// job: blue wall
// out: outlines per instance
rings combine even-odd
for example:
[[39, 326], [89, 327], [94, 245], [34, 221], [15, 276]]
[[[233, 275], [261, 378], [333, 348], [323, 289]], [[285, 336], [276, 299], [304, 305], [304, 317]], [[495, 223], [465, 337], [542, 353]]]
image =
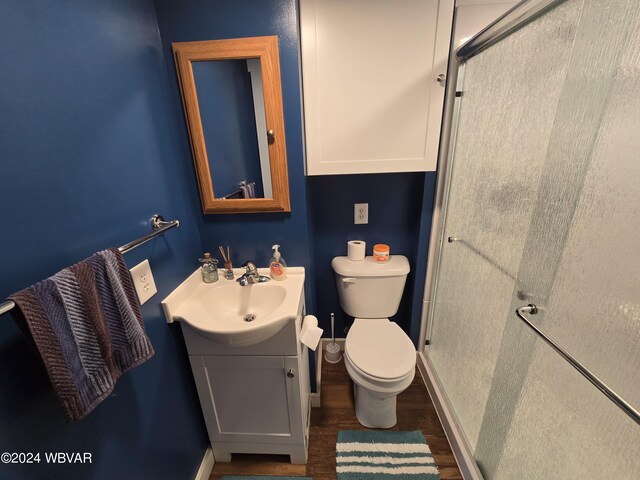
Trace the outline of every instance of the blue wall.
[[[297, 12], [296, 1], [224, 0], [206, 2], [199, 0], [156, 0], [160, 30], [172, 84], [175, 110], [181, 129], [184, 156], [191, 155], [171, 49], [171, 42], [233, 38], [278, 34], [279, 42], [292, 214], [200, 215], [202, 242], [207, 250], [217, 251], [217, 244], [231, 244], [235, 266], [250, 259], [263, 266], [267, 264], [272, 243], [281, 243], [283, 255], [289, 265], [301, 265], [308, 268], [306, 288], [307, 310], [317, 315], [326, 335], [330, 335], [329, 312], [335, 312], [338, 323], [337, 335], [342, 337], [346, 319], [339, 306], [330, 261], [333, 256], [346, 254], [346, 240], [362, 237], [370, 246], [378, 242], [390, 243], [393, 251], [408, 255], [412, 269], [399, 312], [395, 319], [416, 343], [418, 337], [435, 180], [435, 173], [422, 173], [304, 177], [303, 142]], [[354, 202], [368, 202], [370, 206], [370, 225], [353, 225], [353, 206]]]
[[[156, 0], [159, 25], [173, 91], [174, 105], [181, 128], [184, 157], [191, 154], [171, 48], [173, 42], [219, 39], [278, 34], [292, 213], [281, 214], [201, 215], [200, 231], [205, 249], [217, 253], [217, 245], [231, 245], [234, 265], [253, 259], [259, 266], [266, 266], [271, 254], [270, 245], [279, 243], [287, 264], [307, 267], [306, 298], [308, 312], [317, 315], [326, 337], [330, 335], [329, 312], [335, 312], [338, 321], [337, 336], [344, 336], [343, 328], [348, 322], [340, 308], [330, 263], [332, 256], [346, 254], [346, 240], [362, 237], [370, 246], [379, 242], [390, 243], [394, 252], [405, 254], [409, 259], [412, 267], [398, 315], [394, 318], [416, 343], [419, 329], [426, 256], [435, 175], [422, 173], [304, 177], [304, 169], [298, 22], [295, 0], [268, 1], [250, 0], [223, 0], [212, 2], [197, 0]], [[353, 226], [353, 206], [354, 202], [368, 202], [370, 206], [370, 224]]]
[[[404, 293], [398, 312], [393, 318], [409, 335], [414, 329], [413, 324], [420, 321], [420, 312], [424, 282], [426, 250], [425, 242], [419, 240], [421, 230], [429, 230], [423, 224], [430, 223], [431, 211], [430, 205], [433, 197], [433, 173], [398, 173], [388, 174], [320, 176], [308, 178], [309, 210], [313, 243], [313, 256], [312, 267], [315, 277], [317, 300], [317, 315], [329, 333], [330, 312], [335, 312], [337, 337], [344, 337], [344, 327], [350, 325], [353, 320], [340, 309], [331, 262], [333, 257], [347, 254], [347, 240], [365, 240], [367, 247], [367, 255], [371, 255], [374, 243], [390, 244], [391, 254], [401, 254], [407, 256], [411, 267]], [[369, 203], [369, 223], [365, 225], [354, 225], [354, 203]], [[423, 203], [427, 204], [428, 215], [422, 215]], [[415, 343], [417, 334], [411, 336]]]
[[195, 259], [201, 248], [198, 226], [199, 203], [189, 155], [185, 154], [171, 102], [154, 7], [150, 0], [66, 0], [55, 4], [42, 0], [11, 0], [0, 2], [1, 85], [0, 156], [2, 160], [0, 196], [2, 227], [0, 238], [0, 299], [108, 246], [117, 246], [149, 232], [148, 219], [155, 212], [181, 220], [180, 227], [124, 256], [130, 267], [149, 257], [159, 292], [141, 309], [156, 353], [152, 359], [121, 377], [112, 395], [81, 421], [68, 425], [39, 359], [8, 315], [0, 316], [0, 452], [90, 452], [94, 456], [92, 465], [57, 466], [0, 464], [0, 478], [95, 478], [193, 478], [208, 442], [179, 326], [165, 324], [159, 301], [196, 267]]
[[[202, 243], [207, 251], [218, 252], [217, 245], [231, 245], [233, 263], [237, 266], [249, 260], [266, 267], [271, 256], [271, 246], [276, 243], [280, 244], [283, 257], [290, 266], [310, 267], [305, 176], [304, 178], [303, 139], [301, 115], [299, 49], [296, 0], [269, 1], [259, 0], [218, 0], [212, 3], [199, 0], [156, 0], [158, 20], [173, 92], [173, 98], [176, 115], [181, 128], [183, 156], [190, 156], [189, 144], [171, 48], [171, 42], [249, 37], [254, 36], [278, 35], [280, 59], [291, 206], [291, 213], [271, 213], [232, 215], [200, 215], [200, 224]], [[313, 279], [308, 270], [306, 284], [307, 308], [309, 312], [314, 312]]]
[[[93, 464], [51, 468], [46, 465], [0, 465], [0, 478], [62, 477], [67, 478], [193, 478], [208, 442], [179, 326], [165, 324], [159, 302], [196, 267], [195, 258], [204, 250], [216, 251], [217, 244], [231, 244], [235, 265], [250, 259], [266, 266], [272, 243], [280, 243], [287, 263], [308, 267], [307, 304], [309, 311], [318, 313], [325, 329], [330, 310], [342, 321], [329, 260], [346, 251], [345, 242], [351, 238], [390, 243], [394, 252], [408, 255], [413, 269], [397, 319], [414, 338], [417, 333], [429, 225], [435, 175], [410, 174], [304, 177], [296, 1], [288, 0], [266, 2], [258, 0], [181, 0], [146, 0], [66, 0], [53, 7], [43, 0], [11, 0], [0, 3], [1, 80], [0, 155], [2, 166], [0, 254], [0, 297], [5, 297], [107, 246], [117, 246], [148, 232], [148, 218], [154, 212], [182, 220], [180, 227], [126, 255], [129, 267], [149, 257], [159, 293], [141, 309], [157, 355], [120, 379], [113, 394], [84, 420], [68, 425], [38, 358], [7, 314], [0, 318], [0, 451], [31, 452], [91, 452]], [[278, 34], [279, 43], [292, 210], [291, 214], [202, 215], [170, 47], [170, 42]], [[371, 224], [360, 227], [352, 224], [354, 202], [369, 202]]]

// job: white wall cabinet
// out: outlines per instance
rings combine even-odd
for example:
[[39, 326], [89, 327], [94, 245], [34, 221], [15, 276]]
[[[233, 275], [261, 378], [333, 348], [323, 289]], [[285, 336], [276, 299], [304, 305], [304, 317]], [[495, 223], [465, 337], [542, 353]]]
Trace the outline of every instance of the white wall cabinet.
[[247, 347], [232, 347], [213, 342], [201, 336], [185, 322], [181, 323], [192, 369], [215, 460], [219, 462], [230, 462], [232, 453], [260, 453], [290, 455], [291, 463], [302, 464], [307, 462], [310, 398], [310, 387], [308, 349], [299, 342], [303, 304], [296, 321], [286, 325], [279, 333], [262, 343]]
[[397, 172], [404, 171], [432, 171], [436, 168], [444, 95], [444, 82], [437, 77], [446, 73], [451, 34], [454, 0], [300, 0], [301, 39], [307, 170], [309, 175]]

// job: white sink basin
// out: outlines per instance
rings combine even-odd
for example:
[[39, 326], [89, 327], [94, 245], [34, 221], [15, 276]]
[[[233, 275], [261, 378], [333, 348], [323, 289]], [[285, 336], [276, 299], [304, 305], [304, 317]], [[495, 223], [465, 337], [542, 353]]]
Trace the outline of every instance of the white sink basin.
[[[161, 302], [168, 322], [183, 321], [193, 328], [199, 334], [218, 343], [234, 346], [247, 346], [256, 344], [266, 340], [280, 331], [286, 323], [296, 319], [304, 284], [304, 267], [289, 267], [285, 281], [272, 281], [241, 286], [234, 280], [225, 280], [220, 270], [220, 278], [216, 283], [208, 284], [203, 282], [200, 271], [196, 271]], [[234, 270], [236, 279], [245, 272], [243, 268]], [[259, 269], [259, 274], [268, 275], [268, 269]]]

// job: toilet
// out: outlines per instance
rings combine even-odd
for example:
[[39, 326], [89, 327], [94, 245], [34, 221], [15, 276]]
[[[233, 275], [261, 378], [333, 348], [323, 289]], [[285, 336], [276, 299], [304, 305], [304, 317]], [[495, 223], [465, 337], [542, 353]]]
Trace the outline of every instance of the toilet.
[[412, 341], [396, 323], [388, 319], [397, 313], [410, 267], [407, 258], [400, 255], [393, 255], [387, 263], [376, 263], [372, 256], [360, 261], [354, 261], [345, 256], [335, 257], [332, 261], [340, 303], [344, 312], [356, 319], [346, 336], [344, 356], [345, 365], [354, 385], [356, 417], [362, 425], [371, 428], [392, 428], [396, 423], [396, 397], [410, 385], [415, 376], [416, 351]]

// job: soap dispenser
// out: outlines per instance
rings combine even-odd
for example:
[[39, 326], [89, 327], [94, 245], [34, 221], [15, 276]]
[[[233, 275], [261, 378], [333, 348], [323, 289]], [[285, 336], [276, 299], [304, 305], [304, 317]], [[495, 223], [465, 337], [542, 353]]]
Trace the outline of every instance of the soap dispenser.
[[274, 251], [269, 263], [270, 275], [272, 279], [280, 281], [286, 279], [287, 275], [287, 268], [286, 264], [279, 251], [280, 245], [275, 245], [271, 246]]

